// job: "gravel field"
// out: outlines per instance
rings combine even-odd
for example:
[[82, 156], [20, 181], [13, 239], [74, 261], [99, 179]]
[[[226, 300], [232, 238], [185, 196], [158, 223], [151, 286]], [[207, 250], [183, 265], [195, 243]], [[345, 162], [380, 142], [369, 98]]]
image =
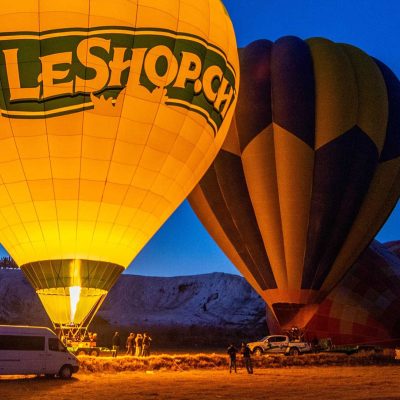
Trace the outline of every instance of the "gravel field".
[[400, 366], [365, 366], [345, 367], [297, 367], [255, 370], [254, 375], [249, 375], [241, 368], [237, 374], [230, 374], [225, 370], [155, 371], [104, 373], [78, 373], [69, 381], [63, 381], [58, 379], [5, 377], [0, 377], [0, 400], [69, 400], [73, 399], [92, 400], [136, 400], [159, 399], [190, 400], [227, 399], [271, 400], [276, 399], [295, 400], [364, 399], [400, 399]]

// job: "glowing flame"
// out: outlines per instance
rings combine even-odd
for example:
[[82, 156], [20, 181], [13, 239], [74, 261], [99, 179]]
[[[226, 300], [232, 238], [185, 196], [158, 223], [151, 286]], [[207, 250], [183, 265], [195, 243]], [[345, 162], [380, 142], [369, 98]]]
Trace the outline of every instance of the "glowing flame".
[[77, 308], [77, 305], [80, 299], [81, 290], [81, 286], [71, 286], [73, 287], [69, 287], [70, 301], [70, 308], [71, 322], [75, 321], [74, 320]]

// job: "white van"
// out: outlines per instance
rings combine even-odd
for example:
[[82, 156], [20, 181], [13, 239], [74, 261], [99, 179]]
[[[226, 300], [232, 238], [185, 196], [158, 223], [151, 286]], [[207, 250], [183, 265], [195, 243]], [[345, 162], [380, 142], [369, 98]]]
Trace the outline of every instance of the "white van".
[[0, 325], [0, 375], [38, 374], [39, 375], [43, 374], [47, 377], [51, 377], [58, 376], [63, 379], [69, 379], [79, 368], [79, 362], [75, 356], [71, 354], [61, 342], [53, 331], [45, 327], [16, 326], [6, 325]]

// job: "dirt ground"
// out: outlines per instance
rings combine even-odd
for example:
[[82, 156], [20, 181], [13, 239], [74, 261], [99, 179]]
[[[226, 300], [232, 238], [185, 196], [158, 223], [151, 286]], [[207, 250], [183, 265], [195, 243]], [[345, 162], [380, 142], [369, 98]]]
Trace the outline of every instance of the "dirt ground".
[[31, 377], [27, 378], [0, 377], [0, 400], [69, 400], [73, 399], [92, 400], [137, 400], [160, 399], [189, 400], [229, 399], [246, 400], [271, 400], [276, 399], [295, 400], [364, 399], [400, 399], [400, 368], [396, 366], [368, 366], [366, 367], [319, 367], [262, 369], [256, 370], [253, 375], [249, 375], [242, 369], [235, 374], [219, 370], [197, 370], [178, 372], [167, 371], [147, 372], [93, 373], [78, 373], [69, 381]]

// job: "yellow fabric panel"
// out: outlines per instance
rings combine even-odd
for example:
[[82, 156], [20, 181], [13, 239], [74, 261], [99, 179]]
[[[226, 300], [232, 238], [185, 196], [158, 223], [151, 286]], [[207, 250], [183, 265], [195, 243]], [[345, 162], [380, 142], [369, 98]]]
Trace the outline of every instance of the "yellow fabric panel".
[[1, 138], [0, 141], [1, 150], [0, 157], [0, 162], [14, 161], [18, 160], [19, 157], [18, 152], [15, 141], [13, 137], [8, 137], [4, 138]]
[[[223, 21], [220, 17], [221, 13], [220, 6], [215, 0], [203, 0], [194, 2], [189, 0], [181, 0], [179, 11], [178, 31], [188, 31], [199, 36], [211, 36], [211, 26], [213, 22], [210, 17], [210, 13], [218, 7], [219, 8], [217, 13], [219, 22]], [[196, 26], [193, 22], [193, 18], [196, 18]], [[156, 2], [158, 0], [152, 0]]]
[[47, 139], [46, 135], [42, 135], [38, 136], [32, 136], [16, 137], [15, 140], [17, 150], [19, 154], [24, 154], [24, 158], [40, 158], [47, 157], [48, 153], [48, 146]]
[[19, 216], [17, 212], [16, 211], [15, 205], [9, 205], [2, 208], [2, 213], [9, 226], [12, 227], [18, 225], [21, 221]]
[[[62, 179], [53, 179], [54, 192], [54, 196], [58, 203], [59, 200], [72, 200], [77, 199], [79, 192], [79, 179], [74, 180], [70, 179], [66, 180]], [[62, 203], [68, 207], [67, 203]]]
[[15, 204], [15, 207], [20, 219], [25, 223], [31, 222], [37, 220], [37, 218], [35, 210], [33, 203], [17, 203], [19, 204]]
[[225, 254], [231, 261], [234, 265], [246, 279], [249, 283], [257, 292], [262, 297], [263, 292], [259, 285], [252, 275], [232, 244], [222, 229], [207, 201], [205, 198], [203, 193], [199, 186], [196, 186], [190, 195], [190, 202], [191, 206], [199, 217], [208, 232]]
[[279, 198], [280, 212], [282, 224], [282, 230], [289, 289], [296, 289], [301, 287], [302, 276], [304, 261], [304, 250], [306, 246], [313, 179], [314, 159], [314, 150], [296, 136], [292, 134], [276, 124], [273, 123], [277, 180]]
[[345, 52], [336, 44], [328, 40], [320, 38], [311, 38], [306, 41], [311, 51], [313, 61], [316, 92], [316, 115], [315, 150], [319, 148], [340, 136], [355, 125], [358, 119], [358, 89], [352, 65]]
[[33, 201], [39, 201], [54, 200], [54, 190], [53, 183], [52, 179], [44, 179], [42, 180], [28, 181], [28, 184], [31, 197]]
[[51, 166], [49, 158], [26, 158], [22, 157], [20, 152], [21, 161], [24, 174], [27, 180], [39, 180], [48, 178], [51, 174]]
[[352, 64], [356, 77], [358, 92], [358, 101], [359, 107], [357, 124], [371, 139], [376, 145], [380, 154], [385, 140], [388, 115], [388, 104], [386, 84], [380, 71], [374, 60], [361, 50], [353, 46], [347, 45], [339, 45], [348, 56]]
[[18, 203], [23, 203], [32, 201], [31, 200], [31, 198], [29, 188], [26, 181], [22, 181], [20, 182], [10, 183], [5, 185], [6, 191], [7, 189], [8, 195], [12, 198], [16, 198], [18, 199]]
[[175, 0], [167, 1], [169, 0], [163, 0], [159, 1], [155, 0], [138, 0], [138, 4], [139, 6], [137, 15], [140, 26], [147, 27], [153, 23], [154, 19], [160, 20], [161, 24], [163, 28], [173, 30], [177, 30], [178, 21], [180, 18], [180, 9], [182, 2]]
[[75, 17], [81, 24], [87, 23], [88, 21], [87, 13], [92, 2], [88, 0], [78, 1], [80, 0], [73, 0], [70, 2], [62, 0], [56, 8], [51, 0], [41, 0], [39, 3], [39, 8], [42, 17], [40, 23], [42, 30], [54, 29], [58, 20], [64, 16], [65, 20], [65, 26], [73, 26]]
[[[61, 155], [65, 154], [62, 150], [61, 146], [66, 146], [66, 156], [76, 157], [81, 155], [82, 128], [84, 121], [84, 113], [76, 113], [72, 119], [70, 114], [65, 115], [61, 115], [56, 118], [48, 118], [45, 122], [45, 126], [50, 147], [52, 144], [52, 139], [60, 141], [62, 142], [58, 144], [58, 150], [61, 150]], [[96, 134], [99, 135], [103, 131], [100, 122]], [[60, 156], [58, 152], [53, 155]], [[64, 128], [68, 125], [68, 129]], [[25, 132], [23, 129], [21, 133]], [[34, 127], [31, 128], [35, 131]], [[55, 149], [51, 149], [52, 152]]]
[[37, 31], [39, 28], [39, 21], [37, 17], [38, 12], [39, 2], [34, 0], [25, 0], [27, 1], [13, 2], [9, 1], [2, 4], [1, 11], [1, 15], [6, 15], [8, 18], [3, 18], [2, 25], [3, 25], [2, 32], [14, 32], [20, 30]]
[[42, 221], [55, 221], [57, 218], [57, 205], [55, 201], [54, 200], [50, 200], [48, 201], [35, 201], [34, 204], [37, 215], [39, 220]]
[[17, 160], [13, 161], [8, 161], [1, 164], [2, 168], [2, 172], [1, 176], [3, 183], [11, 183], [23, 181], [26, 179], [22, 165], [20, 160]]
[[[137, 17], [137, 11], [138, 3], [143, 3], [142, 1], [132, 0], [119, 0], [113, 1], [112, 6], [108, 0], [97, 0], [94, 2], [90, 1], [90, 9], [91, 15], [90, 22], [91, 26], [105, 25], [128, 26], [134, 27]], [[165, 0], [159, 3], [161, 8], [165, 5]], [[174, 4], [173, 0], [169, 3]]]
[[[139, 162], [144, 150], [144, 145], [132, 143], [121, 140], [116, 140], [113, 151], [113, 160], [111, 168], [115, 165], [115, 168], [119, 168], [116, 166], [120, 166], [123, 169], [131, 168], [131, 166], [136, 166]], [[117, 173], [115, 179], [118, 179], [119, 173]], [[163, 141], [164, 137], [160, 135]], [[118, 184], [118, 180], [114, 182]], [[129, 179], [127, 183], [131, 182]]]
[[[13, 204], [12, 200], [7, 190], [6, 185], [2, 184], [1, 186], [0, 184], [0, 207], [9, 206]], [[1, 181], [1, 176], [0, 179]]]
[[80, 135], [57, 135], [53, 134], [47, 136], [49, 150], [53, 156], [53, 160], [59, 158], [71, 158], [69, 159], [79, 158], [81, 154], [82, 139]]
[[[61, 158], [57, 158], [55, 157], [51, 159], [51, 163], [52, 175], [54, 179], [58, 180], [66, 180], [64, 179], [73, 180], [78, 180], [80, 176], [81, 163], [80, 158], [74, 157], [76, 158], [67, 158], [65, 157]], [[67, 164], [68, 168], [65, 168]]]
[[104, 138], [86, 135], [85, 134], [82, 138], [81, 148], [82, 146], [82, 157], [90, 159], [100, 160], [104, 160], [109, 161], [111, 157], [113, 152], [114, 138]]
[[99, 181], [105, 182], [109, 168], [109, 161], [103, 160], [97, 160], [85, 158], [81, 158], [81, 179]]
[[242, 157], [243, 169], [246, 177], [246, 181], [253, 208], [268, 256], [278, 288], [288, 288], [288, 280], [285, 262], [285, 255], [279, 201], [279, 194], [277, 184], [277, 175], [275, 163], [274, 133], [272, 125], [269, 125], [250, 142], [243, 152]]
[[[46, 121], [39, 119], [30, 121], [29, 126], [30, 124], [30, 129], [27, 129], [26, 120], [22, 119], [7, 119], [7, 121], [10, 126], [11, 131], [14, 138], [19, 137], [23, 137], [32, 136], [36, 137], [42, 135], [46, 136], [47, 134]], [[65, 130], [65, 124], [64, 127]]]
[[361, 208], [345, 242], [333, 265], [330, 273], [324, 283], [322, 290], [326, 291], [330, 291], [335, 283], [339, 281], [347, 270], [347, 267], [355, 262], [363, 250], [369, 243], [388, 217], [393, 209], [400, 195], [400, 158], [385, 162], [379, 165], [376, 171], [368, 193], [365, 198]]

